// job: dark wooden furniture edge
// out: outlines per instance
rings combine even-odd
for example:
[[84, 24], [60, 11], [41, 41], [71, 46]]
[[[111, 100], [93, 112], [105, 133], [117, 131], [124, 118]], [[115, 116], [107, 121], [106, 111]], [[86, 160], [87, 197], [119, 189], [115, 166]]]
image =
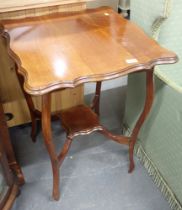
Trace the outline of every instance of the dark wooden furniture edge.
[[4, 201], [5, 204], [3, 205], [2, 210], [9, 210], [11, 209], [14, 202], [16, 198], [19, 194], [20, 190], [19, 192], [19, 186], [18, 184], [14, 184], [8, 191], [8, 193], [6, 197], [3, 199], [7, 201], [6, 202]]
[[[72, 123], [73, 119], [74, 120], [79, 123], [79, 116], [84, 117], [78, 113], [82, 113], [82, 111], [78, 109], [76, 112], [78, 116], [73, 115], [69, 116], [69, 120], [65, 119], [68, 117], [64, 114], [64, 110], [60, 116], [62, 120], [63, 126], [65, 128], [67, 135], [66, 139], [61, 151], [57, 156], [56, 152], [55, 147], [52, 140], [51, 123], [51, 93], [46, 94], [42, 96], [42, 113], [41, 117], [42, 123], [42, 130], [44, 138], [44, 142], [50, 157], [53, 171], [53, 190], [52, 195], [55, 200], [59, 200], [60, 196], [59, 183], [60, 183], [59, 178], [59, 169], [63, 162], [68, 152], [74, 137], [78, 135], [86, 135], [92, 132], [97, 131], [99, 132], [108, 138], [117, 142], [121, 144], [127, 145], [129, 148], [129, 173], [133, 172], [135, 166], [134, 161], [134, 148], [137, 138], [140, 129], [149, 113], [152, 106], [154, 96], [154, 92], [153, 75], [154, 70], [153, 68], [149, 70], [145, 70], [146, 76], [146, 96], [145, 105], [141, 114], [138, 120], [130, 137], [119, 135], [115, 135], [101, 125], [98, 120], [92, 122], [88, 128], [83, 127], [79, 127], [79, 131], [73, 131], [72, 133], [70, 128], [74, 126], [69, 127], [69, 123], [65, 123], [66, 121]], [[92, 111], [91, 116], [96, 115]], [[91, 111], [90, 109], [87, 113]]]
[[[0, 204], [0, 209], [5, 210], [9, 210], [13, 204], [14, 201], [19, 192], [19, 187], [18, 179], [13, 174], [9, 167], [8, 161], [5, 148], [3, 142], [4, 141], [0, 142], [0, 155], [1, 155], [0, 159], [2, 170], [2, 174], [5, 180], [6, 184], [3, 188], [1, 193]], [[2, 133], [1, 131], [0, 135]], [[2, 135], [1, 138], [3, 138]], [[0, 128], [2, 128], [1, 126]], [[6, 138], [5, 140], [7, 140]]]
[[[155, 59], [149, 62], [141, 64], [136, 64], [121, 70], [119, 69], [111, 73], [106, 74], [88, 75], [89, 76], [75, 78], [73, 81], [59, 82], [50, 84], [45, 87], [40, 87], [36, 89], [30, 86], [29, 85], [27, 81], [28, 81], [28, 76], [25, 69], [22, 67], [20, 58], [16, 55], [16, 53], [11, 50], [10, 45], [10, 38], [9, 34], [5, 30], [3, 24], [0, 24], [0, 34], [5, 40], [6, 38], [8, 53], [10, 57], [15, 63], [16, 64], [18, 73], [22, 75], [24, 79], [24, 89], [28, 94], [33, 95], [43, 95], [50, 92], [60, 89], [67, 88], [73, 88], [81, 84], [89, 82], [93, 82], [107, 80], [114, 79], [123, 76], [128, 75], [129, 73], [152, 69], [155, 65], [170, 64], [176, 63], [178, 61], [178, 57], [174, 54], [176, 56], [172, 57]], [[113, 9], [106, 7], [101, 7], [103, 8], [85, 10], [87, 11], [85, 12], [79, 12], [79, 14], [103, 10], [105, 11]], [[25, 20], [30, 19], [32, 18], [25, 18]]]
[[10, 140], [10, 138], [6, 121], [4, 114], [3, 107], [0, 100], [0, 134], [2, 138], [2, 141], [5, 152], [8, 160], [8, 164], [10, 168], [14, 174], [17, 178], [18, 183], [19, 185], [23, 185], [25, 182], [23, 174], [21, 169], [19, 165], [16, 160], [15, 156]]
[[114, 72], [110, 74], [99, 74], [92, 76], [92, 75], [85, 77], [81, 77], [77, 78], [72, 81], [68, 82], [51, 84], [45, 87], [40, 87], [39, 89], [35, 89], [28, 85], [27, 80], [28, 82], [28, 77], [26, 72], [22, 66], [19, 58], [10, 48], [9, 54], [12, 59], [16, 62], [17, 68], [18, 73], [22, 75], [24, 78], [24, 89], [28, 94], [37, 96], [39, 95], [43, 95], [47, 93], [52, 92], [59, 89], [66, 88], [73, 88], [81, 84], [83, 84], [89, 82], [103, 81], [114, 79], [123, 76], [130, 74], [128, 73], [143, 71], [145, 68], [145, 70], [149, 70], [153, 68], [153, 67], [157, 65], [168, 64], [172, 64], [177, 62], [178, 61], [178, 57], [176, 56], [163, 59], [157, 59], [144, 64], [134, 65], [123, 70], [119, 70]]
[[[105, 129], [100, 127], [96, 127], [87, 131], [80, 134], [84, 135], [93, 131], [97, 128], [99, 132], [112, 139], [120, 143], [125, 144], [129, 146], [129, 157], [130, 163], [129, 170], [130, 174], [133, 171], [134, 167], [133, 152], [135, 143], [136, 143], [138, 133], [152, 106], [154, 92], [153, 81], [153, 68], [155, 65], [164, 64], [174, 63], [178, 60], [177, 56], [164, 58], [155, 59], [149, 62], [137, 65], [134, 65], [123, 70], [116, 71], [109, 74], [81, 77], [77, 78], [71, 82], [59, 83], [49, 85], [47, 88], [42, 87], [38, 90], [32, 89], [28, 86], [27, 81], [27, 76], [24, 69], [22, 68], [20, 60], [16, 54], [9, 48], [9, 54], [11, 58], [15, 61], [16, 65], [17, 75], [19, 74], [23, 75], [19, 79], [25, 80], [24, 87], [24, 94], [28, 102], [32, 103], [30, 97], [27, 93], [34, 95], [42, 95], [42, 114], [37, 114], [37, 116], [33, 106], [28, 106], [32, 112], [34, 119], [38, 116], [42, 121], [42, 130], [46, 147], [50, 157], [53, 171], [53, 198], [58, 201], [60, 196], [59, 185], [59, 168], [63, 161], [70, 147], [72, 140], [72, 136], [67, 136], [65, 143], [61, 152], [57, 156], [56, 152], [55, 147], [52, 140], [51, 123], [51, 92], [58, 89], [70, 87], [74, 87], [80, 84], [87, 82], [96, 81], [107, 80], [126, 75], [130, 73], [135, 72], [145, 71], [146, 75], [146, 100], [145, 105], [143, 111], [138, 120], [132, 133], [131, 137], [116, 136], [112, 134]], [[2, 26], [0, 32], [3, 37], [9, 42], [9, 36]]]

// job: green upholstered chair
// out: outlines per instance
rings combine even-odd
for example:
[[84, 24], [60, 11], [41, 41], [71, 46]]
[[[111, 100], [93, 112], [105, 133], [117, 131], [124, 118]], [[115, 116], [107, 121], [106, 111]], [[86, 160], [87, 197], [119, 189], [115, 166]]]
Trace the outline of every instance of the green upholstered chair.
[[[155, 67], [155, 97], [152, 109], [139, 134], [137, 143], [135, 149], [136, 154], [146, 168], [148, 172], [169, 202], [172, 209], [178, 210], [182, 210], [182, 26], [181, 22], [182, 18], [182, 0], [131, 0], [130, 4], [131, 12], [131, 20], [143, 28], [146, 33], [158, 41], [162, 45], [167, 48], [176, 52], [180, 60], [177, 64]], [[140, 112], [141, 112], [144, 103], [145, 93], [145, 76], [141, 72], [128, 76], [128, 85], [125, 116], [125, 133], [130, 133]]]

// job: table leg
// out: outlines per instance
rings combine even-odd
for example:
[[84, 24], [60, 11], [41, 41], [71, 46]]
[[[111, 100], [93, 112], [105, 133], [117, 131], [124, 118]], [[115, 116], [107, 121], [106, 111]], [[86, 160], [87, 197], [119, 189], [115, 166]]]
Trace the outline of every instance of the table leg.
[[100, 97], [102, 82], [100, 81], [96, 83], [96, 88], [95, 93], [91, 106], [90, 106], [92, 110], [94, 110], [97, 115], [99, 116], [100, 112]]
[[23, 76], [21, 76], [18, 72], [18, 67], [16, 64], [15, 67], [16, 72], [19, 82], [20, 86], [26, 100], [27, 105], [29, 109], [32, 125], [31, 130], [31, 137], [33, 142], [36, 142], [36, 138], [37, 124], [37, 117], [35, 113], [36, 113], [36, 110], [31, 96], [25, 92], [24, 87], [23, 89], [24, 80]]
[[153, 77], [153, 73], [154, 69], [151, 69], [146, 71], [146, 96], [145, 103], [143, 111], [140, 116], [135, 126], [131, 135], [131, 137], [129, 147], [129, 158], [130, 162], [129, 171], [130, 174], [133, 170], [135, 165], [134, 164], [133, 154], [134, 152], [134, 148], [137, 138], [138, 134], [140, 130], [140, 129], [149, 113], [150, 110], [152, 106], [154, 95], [154, 90]]
[[60, 195], [59, 184], [59, 163], [58, 158], [56, 154], [55, 146], [54, 146], [52, 138], [51, 125], [51, 93], [49, 93], [42, 96], [42, 130], [44, 138], [44, 141], [48, 152], [51, 160], [53, 175], [53, 190], [52, 195], [55, 200], [59, 200]]
[[68, 137], [67, 137], [64, 144], [62, 149], [59, 155], [58, 154], [59, 166], [60, 167], [64, 160], [68, 152], [70, 147], [73, 140], [72, 138]]

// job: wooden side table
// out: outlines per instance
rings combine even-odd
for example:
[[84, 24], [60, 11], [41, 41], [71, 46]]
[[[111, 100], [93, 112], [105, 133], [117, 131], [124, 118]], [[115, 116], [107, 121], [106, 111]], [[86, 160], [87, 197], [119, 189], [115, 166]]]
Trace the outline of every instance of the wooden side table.
[[[10, 57], [14, 60], [18, 77], [28, 105], [31, 113], [34, 118], [41, 118], [44, 141], [51, 160], [53, 175], [53, 199], [58, 200], [60, 195], [59, 188], [59, 168], [70, 147], [73, 138], [77, 135], [83, 135], [88, 134], [94, 131], [98, 131], [113, 140], [119, 143], [128, 145], [129, 149], [129, 172], [133, 171], [134, 167], [133, 152], [138, 133], [151, 108], [154, 94], [153, 79], [153, 70], [155, 65], [175, 63], [177, 61], [177, 57], [174, 53], [159, 46], [155, 41], [151, 39], [140, 29], [130, 21], [126, 20], [109, 8], [100, 8], [95, 10], [88, 10], [84, 12], [62, 15], [43, 16], [38, 18], [26, 18], [19, 20], [4, 21], [3, 23], [11, 38], [9, 53]], [[126, 137], [112, 134], [100, 124], [98, 116], [88, 107], [82, 105], [63, 111], [52, 114], [60, 118], [67, 133], [67, 138], [61, 152], [57, 155], [52, 139], [51, 126], [51, 95], [56, 90], [75, 87], [87, 82], [94, 82], [112, 79], [132, 73], [142, 71], [146, 72], [146, 102], [143, 110], [130, 137]], [[42, 110], [36, 110], [31, 99], [30, 95], [41, 96], [42, 100]], [[1, 33], [5, 40], [8, 40], [8, 35], [2, 27]]]

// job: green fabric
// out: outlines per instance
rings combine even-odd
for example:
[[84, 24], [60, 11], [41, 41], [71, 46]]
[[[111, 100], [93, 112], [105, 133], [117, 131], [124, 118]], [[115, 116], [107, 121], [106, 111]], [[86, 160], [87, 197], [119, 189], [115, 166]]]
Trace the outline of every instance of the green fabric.
[[173, 192], [170, 188], [164, 177], [163, 177], [158, 169], [155, 164], [151, 161], [149, 157], [145, 151], [141, 144], [136, 144], [135, 149], [135, 153], [146, 169], [156, 185], [158, 186], [162, 193], [165, 197], [169, 203], [171, 209], [176, 210], [182, 210], [180, 202], [178, 200]]
[[[181, 176], [182, 172], [182, 134], [181, 130], [182, 120], [182, 66], [181, 61], [179, 63], [171, 65], [159, 66], [155, 69], [155, 100], [151, 112], [141, 130], [138, 137], [138, 145], [140, 146], [135, 148], [138, 156], [147, 169], [150, 175], [152, 170], [152, 176], [155, 182], [159, 187], [169, 202], [172, 209], [177, 210], [182, 210], [182, 180]], [[160, 44], [176, 52], [181, 59], [182, 53], [182, 27], [180, 23], [182, 16], [181, 7], [182, 9], [182, 1], [176, 0], [154, 0], [131, 0], [131, 19], [143, 28], [147, 34], [158, 40]], [[145, 74], [142, 73], [129, 74], [125, 116], [125, 122], [126, 134], [130, 134], [141, 111], [142, 111], [145, 98]]]
[[[178, 63], [174, 65], [169, 65], [167, 68], [162, 66], [156, 69], [155, 74], [161, 79], [173, 88], [178, 91], [182, 93], [182, 62], [180, 58], [182, 57], [182, 45], [179, 43], [182, 43], [182, 26], [181, 24], [182, 14], [181, 10], [182, 6], [182, 1], [176, 0], [136, 0], [131, 1], [131, 20], [143, 28], [146, 33], [150, 36], [157, 40], [163, 46], [174, 51], [178, 55], [179, 59]], [[152, 10], [150, 9], [152, 5]]]
[[[144, 105], [145, 99], [145, 73], [133, 73], [135, 74], [130, 74], [128, 78], [127, 95], [125, 109], [124, 125], [126, 132], [128, 128], [131, 130], [132, 130], [141, 112]], [[126, 135], [130, 135], [130, 133], [127, 133], [125, 132]]]
[[144, 29], [145, 32], [150, 36], [154, 36], [159, 30], [161, 25], [165, 19], [166, 18], [168, 17], [170, 12], [172, 0], [132, 0], [130, 4], [131, 14], [131, 20], [137, 24]]
[[181, 61], [177, 64], [172, 65], [168, 66], [161, 66], [160, 68], [156, 68], [155, 73], [155, 75], [165, 82], [167, 84], [173, 88], [175, 90], [181, 93], [182, 93], [182, 60], [179, 60]]
[[171, 13], [167, 19], [163, 24], [161, 27], [160, 33], [158, 39], [159, 43], [165, 47], [172, 50], [177, 53], [178, 57], [179, 57], [179, 61], [177, 64], [165, 66], [162, 66], [156, 69], [156, 75], [173, 88], [178, 91], [182, 93], [182, 43], [182, 26], [181, 22], [182, 16], [182, 1], [177, 0], [173, 0], [173, 4], [172, 8]]
[[153, 106], [152, 111], [144, 124], [138, 137], [141, 144], [144, 147], [145, 151], [165, 178], [170, 187], [178, 198], [182, 200], [182, 163], [181, 158], [182, 160], [182, 134], [181, 130], [182, 120], [182, 106], [178, 106], [182, 104], [182, 99], [181, 94], [176, 91], [161, 81], [160, 79], [156, 78], [156, 87], [157, 91], [155, 96], [155, 100]]
[[[172, 88], [156, 77], [155, 80], [155, 98], [153, 106], [151, 111], [147, 119], [142, 127], [138, 137], [138, 144], [136, 148], [135, 147], [137, 155], [141, 161], [147, 169], [150, 175], [152, 169], [152, 176], [155, 182], [165, 196], [169, 203], [172, 209], [177, 210], [182, 210], [182, 184], [181, 180], [182, 168], [182, 152], [182, 134], [181, 130], [182, 120], [182, 100], [181, 94]], [[138, 78], [135, 74], [130, 82], [137, 81], [137, 83], [129, 83], [129, 90], [134, 92], [128, 95], [130, 99], [126, 101], [130, 103], [129, 108], [127, 103], [126, 108], [131, 111], [127, 122], [129, 127], [126, 126], [127, 130], [126, 134], [131, 134], [131, 131], [139, 114], [139, 111], [135, 113], [136, 109], [141, 110], [144, 102], [144, 96], [140, 88], [136, 88], [136, 84], [139, 82], [144, 85], [144, 74], [138, 74]], [[138, 151], [138, 146], [142, 148], [143, 152]], [[150, 162], [146, 160], [146, 155]], [[130, 116], [135, 117], [135, 119]], [[157, 170], [157, 172], [153, 172]]]

